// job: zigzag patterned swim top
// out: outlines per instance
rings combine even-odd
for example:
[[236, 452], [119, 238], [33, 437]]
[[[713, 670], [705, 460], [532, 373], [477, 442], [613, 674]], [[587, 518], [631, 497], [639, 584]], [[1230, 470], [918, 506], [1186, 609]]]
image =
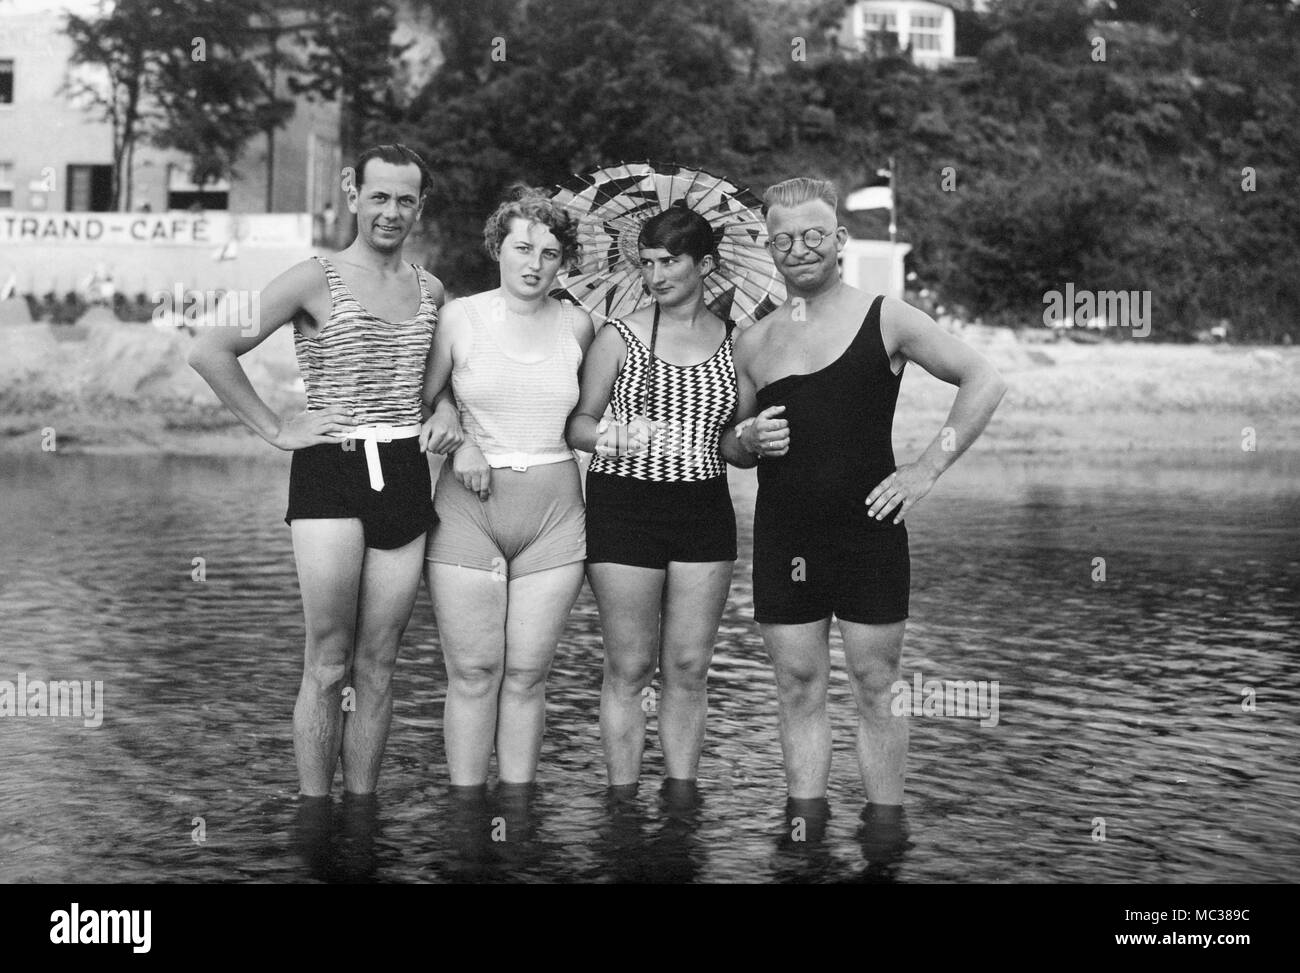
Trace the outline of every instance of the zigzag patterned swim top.
[[[715, 352], [705, 361], [689, 366], [677, 366], [652, 355], [650, 350], [621, 319], [611, 319], [606, 323], [617, 330], [627, 346], [627, 358], [613, 386], [611, 401], [616, 421], [625, 422], [644, 411], [645, 417], [661, 424], [648, 449], [635, 456], [606, 457], [597, 455], [592, 458], [589, 471], [661, 482], [702, 481], [725, 475], [726, 465], [719, 452], [720, 434], [738, 405], [733, 356], [733, 327]], [[648, 379], [651, 383], [648, 398], [646, 394]]]

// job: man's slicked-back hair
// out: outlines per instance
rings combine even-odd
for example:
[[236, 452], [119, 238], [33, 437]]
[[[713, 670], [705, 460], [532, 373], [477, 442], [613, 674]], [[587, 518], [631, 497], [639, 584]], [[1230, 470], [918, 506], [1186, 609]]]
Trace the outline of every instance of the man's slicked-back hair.
[[424, 198], [431, 187], [432, 181], [431, 173], [424, 161], [418, 154], [405, 145], [398, 143], [375, 145], [363, 151], [357, 158], [354, 168], [355, 175], [354, 182], [356, 188], [359, 193], [363, 183], [365, 166], [370, 160], [375, 159], [397, 166], [413, 164], [418, 168], [420, 175], [420, 197]]
[[835, 185], [829, 180], [810, 177], [795, 177], [770, 186], [763, 195], [762, 213], [765, 217], [772, 208], [778, 206], [788, 208], [797, 206], [807, 202], [819, 200], [829, 205], [838, 218], [838, 195]]

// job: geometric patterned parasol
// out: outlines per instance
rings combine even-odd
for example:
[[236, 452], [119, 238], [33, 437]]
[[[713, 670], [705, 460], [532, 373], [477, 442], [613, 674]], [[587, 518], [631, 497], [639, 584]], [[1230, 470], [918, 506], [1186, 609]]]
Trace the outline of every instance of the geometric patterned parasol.
[[760, 201], [751, 191], [703, 170], [676, 165], [641, 162], [600, 168], [567, 180], [554, 191], [552, 199], [579, 220], [580, 262], [576, 270], [564, 270], [557, 279], [558, 287], [602, 322], [651, 304], [652, 299], [643, 287], [637, 243], [642, 224], [680, 199], [711, 223], [721, 265], [704, 280], [706, 306], [717, 316], [743, 326], [759, 319], [785, 301], [786, 289], [766, 247], [767, 234]]

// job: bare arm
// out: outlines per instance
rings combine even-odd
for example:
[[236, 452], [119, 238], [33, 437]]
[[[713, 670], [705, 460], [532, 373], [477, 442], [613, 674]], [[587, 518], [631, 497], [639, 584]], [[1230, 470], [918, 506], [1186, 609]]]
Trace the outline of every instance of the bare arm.
[[303, 261], [274, 279], [259, 295], [259, 319], [256, 332], [250, 335], [236, 328], [214, 327], [202, 329], [188, 356], [188, 362], [209, 384], [222, 402], [247, 426], [268, 442], [282, 449], [294, 449], [317, 443], [338, 441], [337, 435], [355, 426], [355, 417], [341, 412], [321, 412], [282, 420], [257, 394], [238, 360], [298, 314], [305, 312], [311, 296], [322, 286], [322, 270], [312, 261]]
[[[423, 450], [443, 454], [451, 454], [462, 445], [465, 439], [450, 379], [455, 359], [454, 351], [458, 336], [463, 332], [463, 310], [455, 301], [443, 307], [427, 359], [421, 397], [422, 412], [425, 416], [420, 435], [420, 445]], [[439, 283], [436, 293], [439, 298], [444, 294]]]
[[992, 364], [975, 350], [944, 331], [925, 313], [900, 301], [887, 298], [882, 306], [881, 327], [886, 350], [903, 356], [936, 377], [958, 387], [958, 392], [944, 426], [914, 463], [901, 465], [895, 474], [876, 486], [867, 497], [871, 515], [881, 519], [897, 506], [896, 521], [929, 491], [935, 481], [982, 433], [1006, 391], [1006, 384]]
[[[720, 439], [720, 451], [725, 461], [740, 468], [754, 467], [762, 456], [783, 456], [789, 449], [788, 422], [780, 417], [785, 406], [772, 406], [757, 415], [757, 389], [749, 367], [760, 340], [756, 325], [737, 336], [733, 353], [733, 360], [737, 382], [737, 406], [732, 420], [725, 429]], [[743, 434], [738, 435], [736, 430], [743, 425]]]
[[622, 338], [614, 327], [604, 325], [594, 337], [584, 358], [580, 374], [580, 389], [579, 400], [567, 423], [566, 440], [570, 448], [595, 453], [599, 430], [599, 424], [608, 406], [614, 384], [622, 367], [626, 351]]

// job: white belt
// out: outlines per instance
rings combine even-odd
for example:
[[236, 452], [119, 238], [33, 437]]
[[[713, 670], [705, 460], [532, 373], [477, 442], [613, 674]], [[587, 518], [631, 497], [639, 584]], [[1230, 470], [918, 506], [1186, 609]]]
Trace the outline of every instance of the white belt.
[[344, 440], [361, 439], [364, 443], [364, 449], [371, 488], [376, 491], [383, 491], [385, 485], [380, 462], [378, 444], [390, 442], [396, 439], [402, 439], [418, 437], [421, 427], [417, 425], [408, 425], [398, 426], [379, 424], [369, 424], [356, 427], [350, 431], [338, 436]]
[[547, 465], [574, 459], [572, 452], [556, 453], [532, 453], [518, 452], [516, 453], [497, 453], [485, 454], [485, 458], [491, 468], [503, 468], [508, 467], [515, 471], [525, 471], [531, 466]]

